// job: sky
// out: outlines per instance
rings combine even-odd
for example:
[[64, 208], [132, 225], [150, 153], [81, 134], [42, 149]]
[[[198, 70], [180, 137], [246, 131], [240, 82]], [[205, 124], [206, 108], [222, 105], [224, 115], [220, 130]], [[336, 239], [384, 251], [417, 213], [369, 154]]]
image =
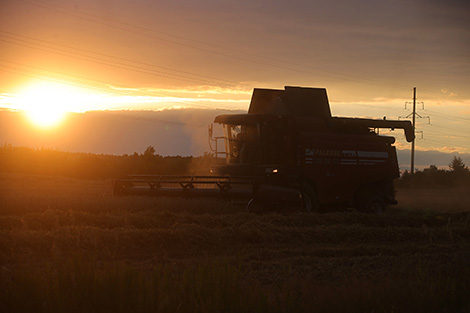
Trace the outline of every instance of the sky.
[[[136, 0], [132, 1], [108, 0], [1, 0], [0, 8], [0, 108], [12, 110], [27, 110], [31, 116], [42, 116], [44, 123], [63, 111], [84, 112], [92, 110], [161, 110], [182, 108], [247, 110], [253, 88], [270, 88], [281, 89], [286, 86], [323, 87], [327, 89], [333, 115], [374, 118], [405, 119], [411, 114], [412, 87], [417, 87], [417, 150], [456, 153], [470, 153], [470, 22], [470, 3], [466, 1], [418, 0], [414, 1], [386, 0], [339, 1], [315, 0], [306, 1], [230, 0]], [[409, 149], [411, 145], [395, 132], [398, 149]]]

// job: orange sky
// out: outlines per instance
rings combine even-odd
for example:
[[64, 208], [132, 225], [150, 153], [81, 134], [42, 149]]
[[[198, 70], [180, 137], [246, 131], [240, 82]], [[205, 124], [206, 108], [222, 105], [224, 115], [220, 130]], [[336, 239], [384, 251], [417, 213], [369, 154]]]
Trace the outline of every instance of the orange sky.
[[[40, 82], [61, 83], [75, 88], [74, 99], [80, 99], [81, 103], [66, 106], [65, 110], [82, 111], [93, 109], [138, 109], [156, 110], [172, 107], [247, 109], [252, 89], [256, 87], [281, 88], [285, 85], [323, 87], [328, 89], [333, 115], [398, 118], [410, 114], [410, 106], [405, 110], [405, 102], [411, 100], [413, 86], [418, 87], [418, 99], [426, 104], [424, 112], [419, 105], [418, 113], [432, 119], [418, 119], [418, 129], [423, 131], [423, 138], [417, 141], [417, 148], [429, 150], [470, 152], [470, 55], [470, 25], [467, 17], [470, 7], [465, 1], [355, 1], [259, 1], [211, 0], [162, 1], [145, 0], [127, 1], [111, 0], [91, 1], [2, 0], [0, 6], [0, 64], [1, 70], [0, 108], [22, 109], [19, 99], [30, 86]], [[398, 147], [409, 148], [398, 136]]]

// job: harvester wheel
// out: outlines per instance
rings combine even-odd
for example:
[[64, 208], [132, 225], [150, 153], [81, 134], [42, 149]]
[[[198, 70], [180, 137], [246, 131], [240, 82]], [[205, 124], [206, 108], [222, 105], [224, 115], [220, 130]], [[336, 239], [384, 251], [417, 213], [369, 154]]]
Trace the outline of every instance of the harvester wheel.
[[261, 213], [265, 210], [263, 210], [263, 206], [259, 204], [256, 200], [252, 198], [252, 199], [248, 200], [250, 201], [248, 202], [245, 210], [250, 213]]
[[380, 196], [374, 195], [369, 195], [371, 196], [364, 197], [359, 204], [358, 210], [364, 213], [380, 214], [384, 212], [386, 205], [384, 201]]
[[309, 194], [305, 193], [302, 193], [302, 200], [303, 210], [307, 212], [311, 212], [313, 211], [313, 207], [311, 198], [310, 198]]
[[384, 201], [381, 197], [377, 196], [376, 196], [371, 199], [370, 207], [370, 211], [371, 213], [380, 214], [384, 212], [386, 205]]
[[315, 188], [310, 183], [306, 182], [304, 182], [302, 186], [301, 196], [302, 198], [302, 210], [308, 212], [317, 212], [320, 210]]

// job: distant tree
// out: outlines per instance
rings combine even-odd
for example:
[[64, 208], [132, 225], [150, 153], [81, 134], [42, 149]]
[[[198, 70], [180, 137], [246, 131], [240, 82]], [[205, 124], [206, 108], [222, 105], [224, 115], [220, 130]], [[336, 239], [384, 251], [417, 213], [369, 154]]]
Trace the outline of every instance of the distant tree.
[[154, 147], [152, 146], [148, 146], [144, 152], [143, 156], [146, 157], [150, 157], [154, 156], [156, 151]]
[[449, 168], [450, 168], [452, 172], [457, 173], [464, 173], [469, 171], [469, 170], [464, 163], [461, 158], [454, 155], [453, 159], [452, 160], [449, 164]]
[[438, 171], [438, 167], [435, 165], [430, 165], [429, 167], [429, 171], [433, 172], [437, 172]]

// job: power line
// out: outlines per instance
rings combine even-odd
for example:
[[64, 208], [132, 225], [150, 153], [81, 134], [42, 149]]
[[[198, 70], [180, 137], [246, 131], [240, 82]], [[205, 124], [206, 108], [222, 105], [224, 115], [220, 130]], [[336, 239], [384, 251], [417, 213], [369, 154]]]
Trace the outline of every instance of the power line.
[[[433, 125], [440, 130], [439, 131], [439, 132], [445, 134], [450, 134], [454, 135], [457, 133], [467, 135], [469, 134], [468, 131], [465, 131], [454, 127], [452, 128], [440, 125], [441, 124]], [[459, 137], [466, 138], [470, 138], [469, 136], [461, 136]], [[442, 129], [450, 131], [451, 132], [448, 132], [442, 131]], [[432, 132], [434, 131], [432, 130], [427, 130]], [[436, 132], [435, 129], [434, 132]]]
[[434, 136], [439, 137], [443, 137], [450, 140], [468, 139], [470, 139], [470, 137], [468, 136], [464, 136], [447, 133], [439, 132], [434, 132], [430, 131], [430, 133]]
[[[114, 59], [122, 61], [129, 62], [141, 65], [148, 67], [161, 68], [159, 69], [167, 70], [204, 78], [223, 82], [228, 83], [243, 84], [244, 83], [208, 76], [197, 73], [194, 73], [164, 66], [162, 66], [146, 62], [138, 61], [130, 59], [103, 53], [86, 49], [60, 44], [49, 41], [44, 40], [22, 35], [17, 34], [5, 31], [0, 31], [2, 33], [6, 34], [6, 36], [11, 36], [16, 40], [25, 40], [31, 43], [36, 44], [31, 41], [37, 41], [49, 46], [54, 46], [70, 50], [74, 50], [79, 51], [83, 53], [87, 53], [96, 55], [107, 58]], [[22, 39], [17, 39], [13, 37], [18, 37]], [[52, 48], [52, 49], [60, 50], [56, 48]], [[81, 53], [75, 53], [80, 54]]]
[[[2, 65], [0, 65], [4, 70], [15, 73], [25, 76], [36, 78], [42, 78], [40, 79], [56, 82], [58, 83], [72, 85], [80, 87], [85, 87], [89, 89], [92, 89], [104, 92], [109, 94], [110, 92], [109, 88], [106, 89], [101, 86], [88, 84], [78, 83], [76, 79], [72, 81], [65, 83], [62, 79], [55, 77], [55, 78], [50, 75], [44, 76], [44, 74], [39, 73], [35, 73], [30, 70], [24, 70], [19, 67], [27, 67], [26, 65], [20, 64], [13, 62], [2, 60], [0, 60], [1, 63], [5, 63]], [[112, 93], [115, 93], [123, 95], [130, 95], [130, 93], [125, 93], [113, 91]], [[10, 66], [8, 63], [14, 64]], [[38, 71], [37, 67], [35, 70]], [[48, 73], [53, 73], [49, 71]], [[74, 77], [77, 78], [77, 76]]]
[[[4, 64], [2, 67], [7, 71], [19, 73], [21, 75], [32, 77], [55, 82], [67, 85], [72, 85], [100, 91], [110, 94], [118, 94], [126, 96], [139, 96], [143, 97], [160, 96], [158, 97], [165, 96], [164, 92], [155, 93], [149, 92], [143, 93], [140, 91], [130, 90], [132, 91], [125, 91], [134, 88], [108, 82], [93, 80], [79, 76], [49, 71], [11, 61], [1, 60]], [[216, 108], [193, 103], [178, 97], [169, 96], [174, 99], [178, 99], [178, 103], [188, 104], [193, 107], [197, 107], [214, 109]], [[115, 86], [122, 89], [119, 90], [110, 89], [110, 86]], [[64, 81], [64, 76], [67, 81]]]
[[[427, 111], [431, 112], [432, 113], [438, 114], [440, 115], [444, 115], [444, 117], [450, 118], [452, 119], [466, 121], [470, 121], [470, 118], [463, 117], [459, 116], [456, 116], [441, 112], [439, 112], [427, 109]], [[443, 116], [439, 116], [441, 117]]]
[[[432, 140], [426, 139], [426, 141], [430, 142], [435, 144], [442, 145], [445, 147], [448, 147], [449, 145], [449, 143], [446, 143], [433, 139]], [[466, 148], [464, 147], [458, 147], [461, 148]]]
[[[35, 43], [30, 40], [20, 39], [14, 38], [0, 34], [1, 40], [2, 41], [31, 48], [38, 50], [45, 51], [87, 61], [133, 71], [156, 76], [169, 78], [175, 80], [192, 82], [220, 86], [229, 86], [226, 82], [235, 83], [237, 82], [220, 79], [188, 72], [177, 70], [148, 63], [135, 61], [123, 58], [103, 54], [88, 50], [71, 47], [60, 45], [37, 39], [31, 39], [38, 41], [47, 43], [47, 45]], [[188, 75], [194, 76], [198, 79], [180, 74], [168, 73], [150, 69], [152, 68], [160, 68], [168, 71], [179, 72]], [[98, 55], [99, 57], [87, 55], [83, 53], [79, 53], [71, 51], [69, 49], [78, 50], [86, 53]], [[51, 45], [61, 46], [69, 50], [52, 47]], [[215, 84], [209, 80], [217, 80], [221, 82]], [[128, 64], [123, 62], [130, 62], [135, 64]]]
[[[360, 80], [371, 83], [388, 86], [394, 86], [403, 89], [406, 87], [400, 85], [388, 83], [356, 76], [321, 69], [302, 64], [280, 60], [263, 55], [263, 56], [248, 52], [229, 48], [185, 37], [167, 33], [117, 20], [82, 12], [77, 12], [73, 10], [49, 3], [46, 4], [35, 1], [19, 0], [25, 3], [37, 6], [63, 14], [103, 25], [109, 27], [115, 28], [160, 40], [173, 44], [181, 45], [192, 48], [229, 57], [262, 64], [283, 69], [305, 73], [312, 75], [313, 73], [309, 71], [302, 70], [280, 66], [278, 63], [286, 64], [303, 68], [309, 68], [318, 71], [354, 78], [355, 80], [330, 75], [326, 75], [326, 77], [356, 82]], [[190, 45], [172, 40], [164, 39], [160, 37], [153, 36], [141, 31], [136, 31], [135, 29], [161, 34], [172, 37], [220, 49], [231, 52], [235, 52], [267, 60], [271, 60], [276, 62], [275, 64], [267, 62], [262, 62], [255, 60], [243, 58], [227, 54]], [[174, 70], [183, 73], [214, 79], [213, 77], [196, 74], [178, 70]], [[120, 25], [121, 27], [102, 22], [98, 20], [106, 21]], [[216, 79], [221, 81], [234, 82], [222, 79]], [[72, 11], [73, 13], [63, 12], [65, 11]], [[430, 91], [425, 91], [428, 93], [434, 93]], [[134, 30], [129, 29], [129, 27], [134, 28]], [[140, 64], [146, 64], [142, 62]], [[174, 77], [168, 77], [174, 79]]]
[[[358, 79], [369, 83], [387, 86], [394, 86], [401, 89], [407, 88], [400, 85], [388, 83], [361, 77], [321, 69], [302, 64], [297, 64], [293, 62], [289, 62], [238, 50], [231, 49], [221, 46], [167, 33], [117, 20], [82, 12], [77, 12], [70, 9], [48, 3], [39, 3], [35, 1], [20, 0], [22, 2], [37, 6], [63, 14], [77, 18], [89, 21], [109, 27], [118, 29], [148, 37], [169, 43], [200, 50], [206, 52], [260, 64], [282, 69], [309, 74], [318, 75], [310, 71], [302, 70], [306, 68], [331, 74], [345, 76], [343, 77], [321, 74], [321, 76], [343, 80], [357, 82]], [[252, 56], [266, 60], [271, 60], [277, 63], [272, 63], [264, 61], [249, 59], [221, 52], [199, 47], [192, 45], [151, 35], [145, 32], [159, 33], [163, 35], [217, 48], [227, 51]], [[280, 63], [303, 68], [299, 69], [279, 65]], [[107, 21], [122, 26], [118, 26], [103, 22], [101, 21]], [[129, 27], [134, 28], [129, 30]], [[74, 13], [69, 13], [71, 11]]]
[[[260, 55], [254, 53], [226, 47], [198, 40], [161, 31], [129, 23], [114, 19], [106, 18], [105, 17], [83, 12], [79, 12], [60, 6], [49, 3], [45, 4], [32, 1], [20, 0], [24, 2], [35, 5], [61, 13], [83, 19], [84, 18], [75, 14], [78, 13], [85, 16], [89, 16], [93, 18], [119, 24], [128, 27], [139, 29], [144, 31], [156, 33], [170, 37], [184, 40], [227, 51], [232, 53], [234, 52], [263, 59], [268, 59], [278, 63], [282, 63], [303, 68], [307, 67], [319, 71], [352, 77], [352, 78], [370, 81], [372, 80], [356, 76], [336, 72], [308, 66], [304, 64], [300, 64], [283, 60], [281, 60], [264, 55]], [[188, 46], [182, 43], [168, 40], [165, 40], [173, 44], [183, 45]], [[189, 46], [192, 48], [197, 49], [207, 50], [194, 46]], [[67, 13], [60, 10], [72, 11], [74, 14]], [[225, 56], [234, 57], [233, 55], [224, 54]], [[214, 51], [209, 51], [207, 52], [218, 53]], [[157, 39], [164, 40], [158, 36]], [[253, 61], [255, 60], [243, 59], [249, 61]], [[112, 25], [106, 24], [107, 27]], [[141, 33], [139, 34], [146, 35], [145, 33]], [[96, 20], [92, 20], [90, 21], [96, 22]]]

